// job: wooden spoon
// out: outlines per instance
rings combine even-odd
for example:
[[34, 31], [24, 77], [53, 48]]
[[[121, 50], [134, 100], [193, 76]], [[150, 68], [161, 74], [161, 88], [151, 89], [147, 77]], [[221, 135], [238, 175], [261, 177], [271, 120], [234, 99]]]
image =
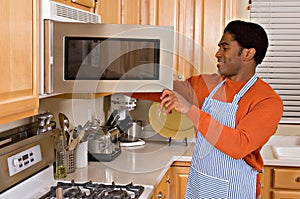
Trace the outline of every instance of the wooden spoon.
[[75, 149], [77, 145], [83, 137], [85, 132], [85, 130], [81, 130], [78, 136], [74, 139], [72, 141], [69, 146], [69, 149], [70, 151]]

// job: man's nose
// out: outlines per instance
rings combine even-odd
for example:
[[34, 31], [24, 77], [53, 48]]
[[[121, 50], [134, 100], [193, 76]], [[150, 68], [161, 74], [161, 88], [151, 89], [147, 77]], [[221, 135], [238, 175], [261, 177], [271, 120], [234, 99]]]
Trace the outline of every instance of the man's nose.
[[220, 49], [218, 49], [215, 54], [215, 57], [218, 58], [222, 55], [221, 54]]

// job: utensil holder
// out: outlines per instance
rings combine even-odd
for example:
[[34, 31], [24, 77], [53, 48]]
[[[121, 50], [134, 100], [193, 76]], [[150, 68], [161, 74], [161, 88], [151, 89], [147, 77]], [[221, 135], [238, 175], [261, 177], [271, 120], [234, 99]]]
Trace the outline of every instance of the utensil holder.
[[76, 148], [75, 151], [75, 168], [82, 168], [88, 166], [88, 141], [84, 141], [86, 142], [79, 143]]
[[75, 150], [68, 150], [67, 152], [66, 150], [67, 158], [67, 173], [71, 173], [75, 171]]

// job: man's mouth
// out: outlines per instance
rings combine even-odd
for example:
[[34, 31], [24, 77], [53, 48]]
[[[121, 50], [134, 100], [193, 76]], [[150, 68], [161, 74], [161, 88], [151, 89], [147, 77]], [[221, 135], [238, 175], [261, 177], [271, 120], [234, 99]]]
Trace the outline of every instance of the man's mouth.
[[217, 66], [218, 68], [222, 66], [223, 64], [224, 66], [224, 62], [222, 61], [221, 61], [218, 60]]

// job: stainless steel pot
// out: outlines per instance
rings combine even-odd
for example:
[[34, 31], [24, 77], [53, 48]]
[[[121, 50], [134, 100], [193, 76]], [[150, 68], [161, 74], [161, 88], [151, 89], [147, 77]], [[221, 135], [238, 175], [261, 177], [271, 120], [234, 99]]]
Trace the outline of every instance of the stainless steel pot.
[[131, 121], [132, 126], [125, 132], [121, 135], [120, 141], [131, 142], [136, 141], [140, 139], [143, 127], [142, 126], [142, 120], [135, 120]]

